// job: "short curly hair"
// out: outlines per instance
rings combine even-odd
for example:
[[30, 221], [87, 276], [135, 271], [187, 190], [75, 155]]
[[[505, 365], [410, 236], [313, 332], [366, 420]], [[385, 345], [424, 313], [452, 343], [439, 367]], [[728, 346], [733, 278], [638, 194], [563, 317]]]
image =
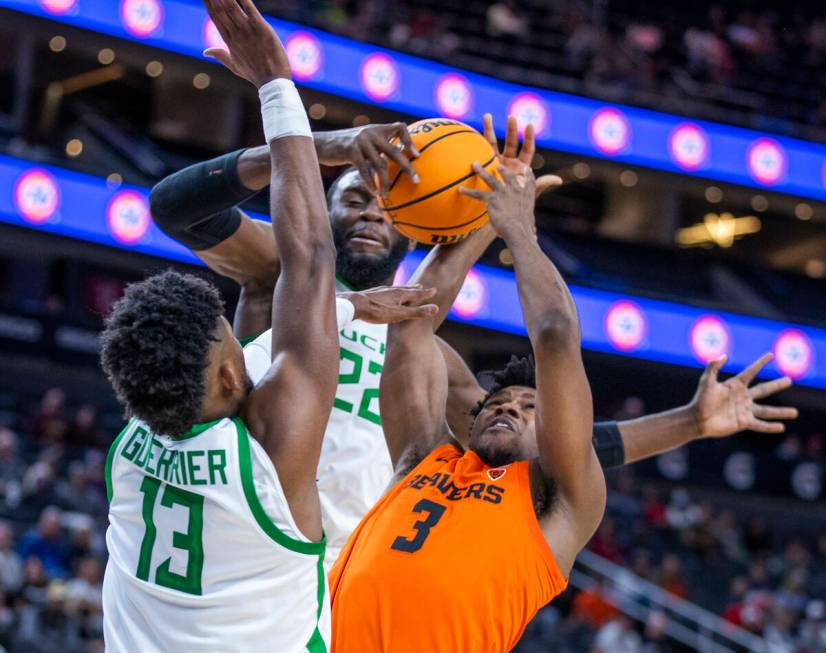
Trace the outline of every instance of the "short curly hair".
[[123, 297], [115, 303], [101, 336], [101, 365], [113, 386], [119, 400], [125, 405], [128, 416], [140, 419], [155, 433], [176, 436], [187, 432], [199, 419], [205, 394], [204, 372], [208, 365], [210, 344], [217, 341], [216, 332], [219, 318], [224, 314], [224, 304], [217, 289], [213, 285], [198, 277], [169, 270], [128, 286]]
[[491, 397], [506, 388], [512, 386], [536, 387], [535, 359], [532, 354], [526, 357], [518, 357], [513, 355], [503, 369], [492, 373], [493, 383], [484, 398], [470, 411], [470, 415], [475, 418], [479, 414]]

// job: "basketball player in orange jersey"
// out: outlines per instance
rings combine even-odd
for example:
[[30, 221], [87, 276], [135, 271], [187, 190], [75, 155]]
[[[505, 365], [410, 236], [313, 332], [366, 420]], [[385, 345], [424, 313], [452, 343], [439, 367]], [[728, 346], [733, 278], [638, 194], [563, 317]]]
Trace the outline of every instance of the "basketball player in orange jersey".
[[[539, 249], [535, 237], [533, 179], [530, 168], [511, 161], [500, 182], [476, 165], [475, 170], [493, 189], [488, 193], [464, 191], [486, 202], [492, 225], [514, 255], [516, 276], [526, 324], [536, 360], [514, 360], [495, 376], [495, 384], [474, 409], [467, 450], [450, 430], [446, 359], [426, 322], [389, 328], [387, 356], [380, 389], [384, 431], [395, 470], [392, 486], [356, 529], [331, 572], [334, 648], [337, 652], [504, 651], [512, 649], [535, 612], [565, 588], [572, 563], [600, 520], [605, 500], [604, 478], [591, 439], [592, 413], [590, 391], [580, 358], [579, 325], [573, 301], [558, 271]], [[768, 354], [725, 383], [716, 379], [724, 358], [709, 365], [690, 408], [642, 419], [622, 433], [620, 462], [643, 459], [697, 437], [721, 437], [744, 428], [779, 433], [783, 425], [768, 420], [795, 417], [795, 409], [761, 406], [753, 401], [789, 386], [786, 377], [747, 388], [769, 358]], [[436, 287], [440, 312], [450, 306], [472, 262], [473, 237], [457, 245], [434, 249], [412, 281]]]
[[[455, 438], [446, 421], [447, 378], [445, 362], [426, 319], [419, 325], [389, 327], [386, 362], [380, 386], [384, 431], [395, 470], [395, 484], [362, 521], [343, 550], [331, 573], [334, 625], [333, 646], [336, 653], [510, 651], [537, 610], [564, 590], [577, 553], [588, 541], [602, 518], [606, 499], [604, 474], [591, 442], [593, 422], [591, 392], [581, 358], [579, 322], [574, 302], [561, 275], [537, 244], [534, 216], [534, 178], [528, 165], [520, 176], [501, 166], [501, 181], [474, 163], [474, 168], [492, 191], [464, 191], [487, 204], [491, 224], [512, 253], [523, 314], [536, 361], [534, 377], [532, 360], [510, 364], [477, 411], [466, 450]], [[465, 276], [444, 274], [462, 257], [461, 244], [433, 252], [416, 280], [439, 288], [433, 303], [450, 306]]]

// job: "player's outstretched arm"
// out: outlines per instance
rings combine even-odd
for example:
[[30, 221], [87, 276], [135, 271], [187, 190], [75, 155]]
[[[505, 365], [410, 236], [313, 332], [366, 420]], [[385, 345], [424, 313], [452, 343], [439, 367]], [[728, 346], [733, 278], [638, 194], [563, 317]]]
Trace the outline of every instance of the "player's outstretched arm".
[[579, 319], [573, 300], [560, 273], [538, 246], [534, 221], [534, 179], [529, 171], [520, 179], [510, 171], [500, 168], [502, 181], [488, 173], [479, 164], [474, 164], [475, 170], [491, 188], [491, 192], [466, 191], [486, 202], [492, 223], [513, 254], [518, 289], [526, 326], [536, 360], [537, 392], [535, 422], [541, 474], [556, 483], [558, 494], [556, 506], [541, 525], [563, 571], [570, 569], [578, 552], [591, 536], [602, 517], [606, 494], [604, 477], [592, 444], [593, 415], [591, 393], [581, 356]]
[[333, 401], [338, 377], [338, 347], [334, 286], [334, 251], [317, 159], [304, 108], [292, 83], [288, 59], [281, 42], [250, 0], [204, 0], [210, 15], [229, 49], [212, 53], [227, 67], [259, 88], [265, 131], [272, 159], [271, 212], [274, 239], [281, 256], [281, 272], [273, 295], [273, 311], [278, 317], [272, 328], [272, 365], [242, 409], [246, 423], [271, 457], [297, 525], [310, 539], [319, 540], [322, 536], [319, 504], [315, 480], [322, 439]]
[[451, 437], [446, 417], [446, 405], [448, 389], [448, 369], [439, 342], [433, 332], [453, 303], [467, 273], [479, 254], [477, 239], [487, 239], [487, 227], [459, 244], [435, 247], [420, 265], [409, 282], [435, 289], [435, 295], [428, 301], [437, 307], [430, 318], [393, 325], [388, 330], [387, 352], [379, 392], [383, 428], [393, 464], [397, 475], [402, 475], [438, 445], [448, 442], [457, 442]]
[[752, 385], [756, 377], [773, 356], [767, 353], [736, 375], [724, 381], [719, 380], [718, 375], [726, 361], [725, 357], [709, 363], [700, 379], [694, 397], [688, 404], [668, 411], [618, 423], [625, 458], [619, 464], [628, 464], [654, 456], [699, 439], [727, 437], [746, 430], [762, 433], [783, 434], [785, 426], [780, 420], [796, 419], [798, 412], [796, 408], [764, 405], [757, 402], [789, 388], [793, 383], [788, 376]]

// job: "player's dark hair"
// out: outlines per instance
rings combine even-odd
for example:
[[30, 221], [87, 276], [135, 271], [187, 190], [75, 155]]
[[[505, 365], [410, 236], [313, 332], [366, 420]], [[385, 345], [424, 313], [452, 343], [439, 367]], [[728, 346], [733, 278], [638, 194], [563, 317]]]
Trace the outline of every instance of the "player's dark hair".
[[119, 399], [125, 405], [128, 415], [143, 420], [154, 433], [176, 436], [185, 433], [196, 423], [201, 412], [205, 393], [204, 372], [208, 364], [210, 344], [218, 340], [215, 334], [218, 322], [224, 311], [224, 304], [216, 288], [211, 284], [195, 276], [180, 274], [170, 270], [128, 286], [124, 295], [114, 306], [101, 337], [101, 364]]
[[508, 363], [501, 370], [492, 372], [493, 383], [484, 398], [470, 411], [470, 415], [475, 418], [479, 414], [491, 397], [506, 388], [512, 386], [536, 387], [535, 359], [532, 354], [525, 357], [512, 356]]

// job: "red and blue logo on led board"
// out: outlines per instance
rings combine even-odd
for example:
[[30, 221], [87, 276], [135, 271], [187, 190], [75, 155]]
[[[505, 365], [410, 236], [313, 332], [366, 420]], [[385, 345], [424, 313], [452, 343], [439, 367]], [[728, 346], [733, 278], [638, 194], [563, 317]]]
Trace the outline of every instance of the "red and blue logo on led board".
[[316, 37], [307, 32], [296, 32], [286, 42], [285, 46], [294, 78], [301, 80], [307, 80], [316, 76], [321, 69], [324, 59], [322, 45]]
[[457, 73], [448, 73], [439, 79], [435, 88], [435, 101], [442, 115], [455, 119], [465, 118], [471, 111], [473, 103], [473, 90], [467, 79]]
[[51, 220], [55, 215], [60, 207], [61, 199], [60, 189], [57, 182], [51, 173], [42, 169], [31, 169], [19, 176], [15, 184], [13, 192], [14, 204], [20, 216], [29, 223], [36, 225], [42, 225]]
[[628, 300], [621, 300], [609, 306], [604, 319], [604, 327], [605, 333], [610, 343], [615, 349], [625, 352], [635, 351], [642, 344], [647, 334], [648, 328], [647, 320], [643, 311], [636, 303]]
[[782, 373], [794, 379], [798, 379], [806, 375], [812, 368], [815, 361], [814, 348], [808, 337], [801, 331], [797, 329], [787, 329], [778, 336], [774, 344], [774, 353], [776, 365]]
[[523, 134], [528, 124], [533, 125], [536, 136], [545, 135], [549, 127], [551, 115], [550, 111], [544, 101], [537, 95], [533, 93], [518, 93], [509, 104], [507, 113], [516, 117], [519, 134]]
[[710, 142], [707, 133], [700, 127], [692, 123], [683, 123], [672, 130], [669, 139], [669, 153], [673, 161], [680, 167], [686, 170], [695, 170], [701, 167], [708, 161], [710, 153]]
[[615, 108], [605, 108], [597, 111], [592, 118], [589, 125], [589, 135], [592, 142], [599, 151], [607, 155], [614, 155], [620, 153], [629, 146], [631, 138], [631, 129], [630, 124], [624, 114]]
[[164, 14], [163, 6], [160, 0], [121, 0], [120, 12], [122, 23], [127, 31], [135, 37], [144, 38], [154, 35], [162, 25]]
[[453, 311], [462, 318], [469, 319], [476, 317], [485, 306], [487, 301], [487, 290], [481, 275], [476, 270], [471, 269], [468, 274], [456, 299], [452, 307]]
[[759, 138], [752, 143], [747, 152], [747, 164], [750, 174], [755, 180], [764, 185], [773, 185], [781, 181], [785, 177], [787, 169], [787, 159], [785, 151], [778, 142], [770, 138]]
[[215, 48], [228, 49], [225, 42], [212, 19], [207, 17], [203, 24], [202, 36], [205, 47], [210, 48]]
[[690, 347], [696, 359], [703, 363], [708, 363], [730, 353], [730, 347], [731, 339], [728, 327], [719, 317], [712, 315], [706, 315], [697, 319], [691, 327], [690, 336]]
[[125, 190], [114, 195], [107, 206], [106, 213], [107, 224], [110, 234], [119, 242], [129, 245], [139, 242], [149, 230], [151, 225], [151, 218], [148, 201], [144, 195], [132, 190]]
[[398, 90], [400, 83], [400, 75], [397, 65], [391, 57], [383, 53], [375, 53], [366, 57], [361, 65], [360, 76], [362, 87], [366, 94], [372, 99], [378, 101], [384, 101], [391, 98]]
[[42, 8], [49, 13], [55, 15], [64, 15], [74, 10], [77, 6], [79, 0], [39, 0], [39, 3]]

